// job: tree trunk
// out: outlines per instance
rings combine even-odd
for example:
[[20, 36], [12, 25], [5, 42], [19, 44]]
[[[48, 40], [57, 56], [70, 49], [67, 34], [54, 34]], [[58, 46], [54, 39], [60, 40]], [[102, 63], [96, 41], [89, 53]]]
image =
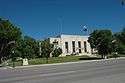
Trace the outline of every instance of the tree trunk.
[[1, 58], [2, 59], [1, 55], [0, 54], [0, 65], [2, 62]]
[[3, 53], [4, 45], [3, 43], [0, 49], [0, 65], [2, 63], [2, 59]]
[[48, 63], [48, 56], [46, 59], [46, 63]]
[[101, 58], [104, 59], [104, 55], [101, 55]]

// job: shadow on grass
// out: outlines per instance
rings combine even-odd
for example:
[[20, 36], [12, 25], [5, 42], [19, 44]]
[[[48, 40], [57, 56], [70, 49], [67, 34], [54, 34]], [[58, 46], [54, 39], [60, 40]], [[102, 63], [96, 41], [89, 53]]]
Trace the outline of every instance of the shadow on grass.
[[99, 60], [103, 58], [91, 57], [90, 57], [88, 58], [79, 58], [79, 60]]

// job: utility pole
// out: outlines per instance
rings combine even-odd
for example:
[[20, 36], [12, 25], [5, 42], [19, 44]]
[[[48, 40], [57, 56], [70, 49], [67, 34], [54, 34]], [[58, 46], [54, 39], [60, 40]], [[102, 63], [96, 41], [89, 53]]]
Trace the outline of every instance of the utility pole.
[[59, 23], [58, 27], [59, 29], [59, 33], [61, 36], [62, 32], [63, 24], [63, 19], [61, 15], [58, 19]]

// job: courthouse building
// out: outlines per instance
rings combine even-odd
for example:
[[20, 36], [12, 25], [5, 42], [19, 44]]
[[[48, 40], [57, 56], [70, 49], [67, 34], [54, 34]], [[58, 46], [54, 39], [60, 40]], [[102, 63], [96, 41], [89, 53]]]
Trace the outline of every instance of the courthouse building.
[[90, 36], [86, 36], [74, 35], [61, 35], [59, 36], [54, 38], [50, 38], [50, 43], [55, 45], [53, 46], [56, 47], [60, 47], [62, 50], [62, 54], [59, 56], [73, 55], [91, 55], [92, 51], [90, 45], [89, 41], [88, 43], [88, 37]]

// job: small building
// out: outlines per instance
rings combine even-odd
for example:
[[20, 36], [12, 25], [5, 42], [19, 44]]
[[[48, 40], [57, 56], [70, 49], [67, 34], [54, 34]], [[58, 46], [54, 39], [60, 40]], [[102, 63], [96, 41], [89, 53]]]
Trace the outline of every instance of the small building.
[[59, 56], [73, 55], [91, 55], [92, 53], [91, 46], [90, 48], [90, 43], [88, 41], [88, 37], [90, 36], [86, 36], [74, 35], [61, 35], [59, 36], [58, 36], [54, 38], [50, 38], [50, 43], [55, 45], [53, 46], [56, 47], [60, 47], [62, 50], [62, 54]]

